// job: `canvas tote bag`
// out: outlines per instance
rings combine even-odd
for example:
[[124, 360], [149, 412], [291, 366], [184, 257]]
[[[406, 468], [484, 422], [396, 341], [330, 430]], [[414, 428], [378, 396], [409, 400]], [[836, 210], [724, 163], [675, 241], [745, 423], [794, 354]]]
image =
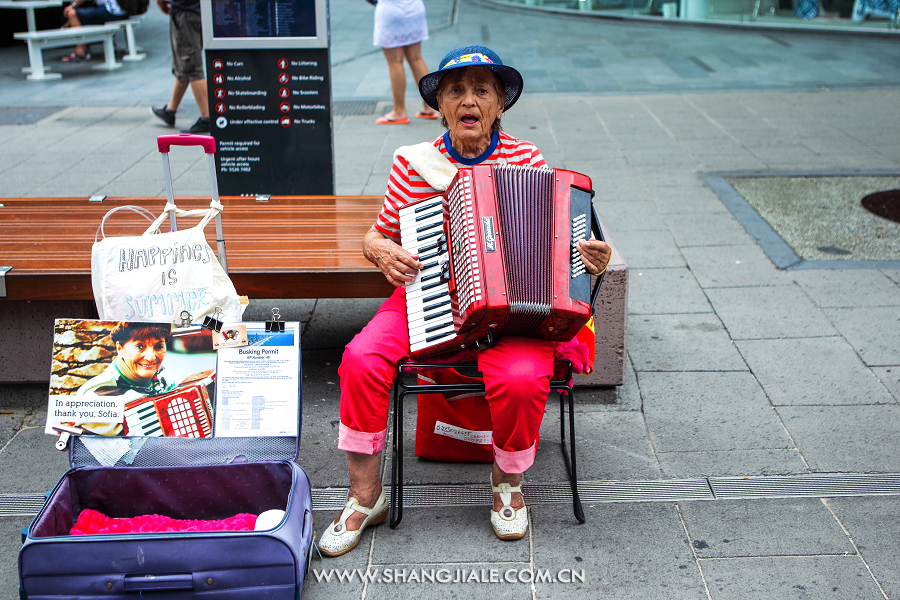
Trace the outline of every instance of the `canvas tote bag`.
[[[213, 199], [209, 209], [184, 211], [168, 203], [160, 216], [155, 219], [147, 209], [137, 206], [122, 206], [109, 211], [102, 220], [91, 252], [92, 286], [100, 319], [151, 322], [181, 322], [180, 313], [187, 309], [195, 323], [207, 315], [225, 322], [241, 322], [243, 309], [241, 301], [230, 279], [206, 241], [203, 228], [222, 210], [222, 205]], [[127, 209], [142, 215], [153, 222], [141, 236], [105, 237], [104, 228], [107, 219], [115, 212]], [[160, 234], [158, 229], [173, 209], [178, 217], [203, 217], [195, 227]]]

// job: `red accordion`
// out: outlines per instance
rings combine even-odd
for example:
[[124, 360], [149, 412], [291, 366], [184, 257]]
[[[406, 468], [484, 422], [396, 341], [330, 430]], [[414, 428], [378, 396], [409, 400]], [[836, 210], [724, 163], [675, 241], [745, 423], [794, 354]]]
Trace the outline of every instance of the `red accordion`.
[[212, 408], [207, 387], [215, 379], [211, 371], [186, 379], [178, 389], [166, 393], [159, 396], [142, 398], [129, 402], [125, 405], [126, 435], [131, 436], [212, 438]]
[[445, 194], [409, 204], [400, 210], [401, 246], [425, 264], [415, 281], [406, 285], [411, 357], [421, 359], [451, 350], [493, 343], [502, 335], [516, 335], [569, 342], [591, 317], [591, 309], [600, 281], [591, 292], [589, 278], [576, 247], [579, 240], [588, 238], [590, 228], [598, 239], [603, 239], [591, 202], [591, 182], [587, 176], [565, 170], [504, 165], [481, 165], [459, 171]]

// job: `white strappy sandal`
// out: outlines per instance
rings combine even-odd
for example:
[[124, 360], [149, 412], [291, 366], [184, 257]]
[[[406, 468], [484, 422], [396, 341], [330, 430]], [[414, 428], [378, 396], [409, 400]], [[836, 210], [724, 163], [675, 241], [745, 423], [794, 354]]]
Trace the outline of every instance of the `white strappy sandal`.
[[[341, 514], [337, 523], [333, 523], [323, 533], [320, 537], [317, 545], [322, 554], [332, 557], [339, 556], [348, 552], [358, 545], [362, 533], [367, 526], [381, 523], [388, 516], [389, 506], [383, 489], [373, 508], [367, 508], [360, 505], [354, 496], [349, 498]], [[363, 522], [358, 530], [351, 531], [347, 530], [346, 521], [354, 512], [359, 512], [367, 515]]]
[[499, 511], [491, 510], [491, 524], [496, 536], [503, 540], [518, 540], [525, 536], [528, 525], [527, 507], [516, 509], [512, 508], [511, 503], [512, 493], [521, 493], [521, 485], [514, 487], [507, 483], [502, 483], [497, 486], [493, 486], [493, 481], [491, 476], [492, 492], [500, 494], [500, 499], [503, 505]]

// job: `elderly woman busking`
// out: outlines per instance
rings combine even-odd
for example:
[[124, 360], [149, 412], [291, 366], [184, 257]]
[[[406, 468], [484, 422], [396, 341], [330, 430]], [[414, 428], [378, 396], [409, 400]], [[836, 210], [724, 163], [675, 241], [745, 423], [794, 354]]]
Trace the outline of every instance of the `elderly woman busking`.
[[[412, 146], [399, 149], [395, 155], [382, 210], [376, 222], [363, 239], [363, 253], [397, 289], [362, 331], [347, 345], [339, 372], [341, 379], [341, 403], [338, 447], [347, 453], [351, 496], [341, 514], [321, 536], [318, 546], [325, 555], [336, 556], [355, 548], [365, 527], [385, 520], [389, 508], [380, 480], [380, 459], [385, 443], [390, 391], [400, 361], [409, 355], [404, 285], [414, 280], [423, 263], [400, 246], [398, 210], [409, 202], [438, 194], [425, 170], [442, 161], [461, 167], [483, 164], [507, 164], [542, 167], [547, 165], [535, 145], [505, 134], [500, 127], [501, 116], [515, 104], [524, 85], [518, 71], [504, 64], [494, 52], [482, 46], [469, 46], [450, 51], [441, 62], [438, 70], [421, 78], [418, 88], [425, 102], [440, 113], [448, 132], [426, 145], [433, 156], [423, 156]], [[511, 336], [502, 338], [494, 347], [478, 350], [478, 369], [483, 373], [492, 426], [494, 461], [490, 477], [494, 497], [490, 520], [495, 534], [502, 539], [520, 539], [527, 531], [528, 519], [520, 488], [521, 474], [533, 464], [537, 436], [548, 394], [554, 359], [554, 341]], [[610, 249], [604, 242], [592, 239], [580, 242], [579, 250], [587, 270], [593, 274], [601, 273], [609, 263]]]

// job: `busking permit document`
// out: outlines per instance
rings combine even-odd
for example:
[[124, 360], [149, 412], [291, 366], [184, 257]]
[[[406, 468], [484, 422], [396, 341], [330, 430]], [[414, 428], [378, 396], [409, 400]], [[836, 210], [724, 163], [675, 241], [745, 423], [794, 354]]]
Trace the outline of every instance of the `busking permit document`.
[[265, 332], [265, 323], [246, 323], [247, 346], [218, 349], [215, 437], [243, 437], [298, 436], [300, 387], [300, 333], [299, 322], [286, 322], [284, 332]]

